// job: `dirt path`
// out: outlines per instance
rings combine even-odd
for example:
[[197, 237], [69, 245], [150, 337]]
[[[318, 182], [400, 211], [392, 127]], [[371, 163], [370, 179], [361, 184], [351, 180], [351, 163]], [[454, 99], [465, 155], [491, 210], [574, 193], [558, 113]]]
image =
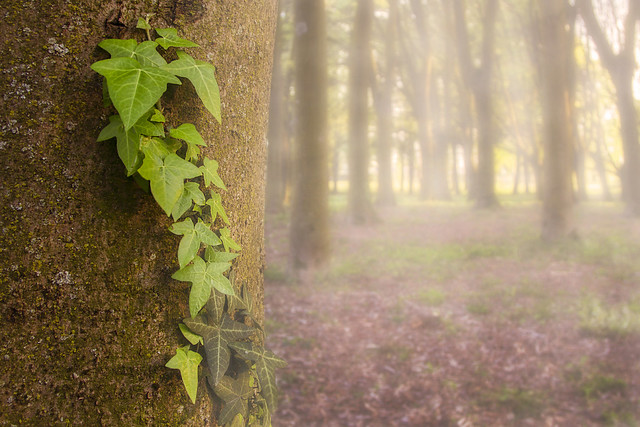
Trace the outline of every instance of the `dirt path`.
[[[640, 414], [640, 221], [621, 216], [613, 207], [584, 206], [577, 212], [582, 239], [547, 248], [538, 241], [537, 206], [513, 206], [494, 212], [475, 212], [462, 205], [421, 205], [384, 211], [384, 223], [368, 227], [337, 227], [334, 233], [334, 259], [330, 268], [314, 275], [312, 283], [302, 286], [288, 282], [283, 274], [287, 252], [285, 223], [272, 220], [267, 223], [267, 269], [266, 298], [268, 345], [290, 363], [278, 373], [282, 400], [274, 423], [279, 426], [402, 426], [453, 425], [458, 426], [543, 425], [554, 426], [639, 425]], [[337, 213], [334, 224], [342, 219]]]

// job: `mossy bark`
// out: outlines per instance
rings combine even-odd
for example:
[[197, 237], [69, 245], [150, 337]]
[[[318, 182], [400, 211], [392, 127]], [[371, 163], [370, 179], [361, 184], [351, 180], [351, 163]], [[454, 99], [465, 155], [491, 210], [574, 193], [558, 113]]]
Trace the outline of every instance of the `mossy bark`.
[[88, 0], [73, 1], [51, 0], [36, 2], [8, 0], [0, 5], [0, 30], [14, 36], [0, 40], [3, 55], [0, 78], [0, 226], [0, 424], [215, 425], [211, 404], [201, 380], [196, 406], [190, 403], [177, 372], [163, 367], [178, 346], [186, 344], [178, 329], [178, 321], [187, 314], [188, 285], [169, 278], [178, 267], [176, 257], [178, 239], [167, 231], [170, 221], [150, 197], [127, 178], [112, 142], [96, 143], [97, 133], [107, 122], [108, 111], [101, 104], [101, 79], [88, 66], [107, 55], [95, 46], [106, 37], [142, 37], [134, 28], [138, 17], [155, 12], [152, 23], [159, 27], [176, 26], [180, 34], [201, 44], [193, 56], [216, 64], [222, 99], [222, 125], [217, 125], [200, 105], [188, 83], [179, 88], [165, 104], [169, 117], [194, 122], [210, 145], [208, 155], [218, 160], [228, 191], [221, 194], [231, 222], [232, 235], [244, 248], [234, 267], [237, 280], [247, 283], [262, 309], [264, 136], [266, 128], [275, 17], [275, 0], [206, 2], [198, 1], [141, 0], [129, 2]]

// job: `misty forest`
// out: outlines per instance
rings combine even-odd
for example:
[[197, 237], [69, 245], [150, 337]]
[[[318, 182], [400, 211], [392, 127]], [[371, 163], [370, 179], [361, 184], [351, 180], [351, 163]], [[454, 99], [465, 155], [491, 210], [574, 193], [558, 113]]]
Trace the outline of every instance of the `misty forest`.
[[639, 0], [141, 0], [7, 1], [0, 5], [0, 141], [0, 425], [339, 426], [639, 426], [640, 422], [640, 6]]
[[638, 134], [640, 31], [640, 3], [627, 1], [379, 0], [281, 1], [272, 82], [268, 144], [266, 240], [266, 325], [269, 342], [290, 365], [280, 372], [281, 401], [276, 417], [280, 425], [301, 426], [544, 425], [548, 426], [633, 425], [640, 423], [640, 221], [640, 158]]

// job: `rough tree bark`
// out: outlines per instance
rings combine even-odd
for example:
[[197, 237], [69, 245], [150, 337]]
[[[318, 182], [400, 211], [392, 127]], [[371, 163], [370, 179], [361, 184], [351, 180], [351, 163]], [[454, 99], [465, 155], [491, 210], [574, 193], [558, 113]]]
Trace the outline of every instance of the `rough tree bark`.
[[324, 0], [296, 0], [294, 4], [294, 23], [295, 33], [294, 50], [296, 106], [297, 110], [296, 121], [294, 159], [294, 185], [292, 199], [292, 212], [290, 234], [290, 263], [293, 271], [300, 271], [320, 266], [328, 260], [330, 247], [328, 200], [328, 178], [327, 95], [326, 24]]
[[142, 36], [135, 28], [137, 18], [155, 12], [152, 22], [159, 27], [176, 26], [181, 34], [202, 46], [192, 51], [195, 57], [215, 64], [221, 92], [223, 125], [218, 125], [202, 107], [188, 82], [174, 91], [175, 98], [188, 99], [185, 106], [165, 101], [167, 116], [193, 121], [210, 144], [207, 153], [220, 162], [220, 173], [229, 190], [222, 194], [234, 238], [244, 249], [234, 265], [237, 280], [247, 283], [261, 313], [262, 295], [265, 138], [276, 8], [275, 0], [259, 0], [248, 3], [229, 0], [212, 2], [190, 1], [45, 0], [38, 2], [7, 0], [0, 7], [0, 29], [13, 37], [0, 40], [1, 62], [0, 97], [0, 226], [0, 424], [171, 425], [215, 425], [211, 402], [201, 381], [196, 405], [190, 404], [177, 371], [163, 367], [179, 345], [187, 344], [177, 328], [179, 320], [188, 314], [188, 284], [169, 279], [178, 266], [176, 254], [179, 240], [167, 230], [170, 222], [150, 196], [139, 189], [126, 175], [112, 142], [95, 142], [100, 129], [107, 124], [107, 112], [102, 104], [101, 77], [88, 68], [91, 63], [108, 55], [96, 47], [102, 38]]

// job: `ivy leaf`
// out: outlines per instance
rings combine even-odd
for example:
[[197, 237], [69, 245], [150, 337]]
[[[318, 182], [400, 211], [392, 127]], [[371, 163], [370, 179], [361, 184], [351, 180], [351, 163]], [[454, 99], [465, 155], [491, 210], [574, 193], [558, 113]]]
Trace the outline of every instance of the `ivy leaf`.
[[203, 344], [203, 340], [202, 337], [194, 333], [187, 328], [185, 324], [180, 324], [179, 327], [183, 335], [192, 345], [196, 345], [199, 343]]
[[151, 28], [151, 27], [148, 22], [141, 18], [138, 18], [138, 21], [136, 27], [137, 29], [150, 30]]
[[224, 405], [219, 417], [220, 424], [226, 424], [232, 421], [238, 416], [246, 417], [248, 406], [248, 397], [252, 394], [252, 390], [249, 384], [249, 373], [246, 371], [238, 375], [237, 379], [233, 379], [228, 376], [224, 376], [214, 388], [215, 393], [223, 400]]
[[98, 46], [106, 51], [110, 54], [112, 58], [122, 57], [126, 57], [133, 58], [135, 55], [135, 50], [138, 43], [135, 39], [105, 39], [98, 44]]
[[161, 38], [156, 39], [157, 43], [165, 49], [167, 49], [170, 47], [199, 47], [199, 45], [195, 43], [185, 39], [180, 38], [177, 34], [177, 30], [174, 28], [161, 28], [155, 30]]
[[222, 274], [231, 267], [229, 263], [207, 263], [200, 257], [196, 256], [192, 263], [175, 272], [171, 277], [177, 280], [191, 282], [192, 284], [189, 299], [189, 307], [191, 316], [194, 318], [210, 298], [212, 289], [216, 289], [225, 294], [232, 294], [234, 291], [231, 282]]
[[239, 251], [241, 250], [241, 246], [234, 241], [230, 236], [230, 232], [228, 228], [226, 227], [220, 230], [220, 239], [221, 239], [225, 249], [225, 251], [229, 252], [229, 248]]
[[204, 164], [200, 168], [202, 171], [205, 182], [205, 184], [207, 187], [212, 183], [223, 190], [227, 189], [224, 183], [220, 177], [217, 172], [219, 165], [217, 161], [209, 158], [205, 158], [203, 162]]
[[174, 206], [171, 215], [176, 222], [189, 208], [191, 208], [193, 203], [204, 206], [205, 198], [197, 183], [191, 182], [186, 182], [184, 185], [184, 190], [180, 197]]
[[200, 170], [191, 163], [181, 158], [172, 152], [163, 159], [155, 155], [146, 156], [141, 167], [138, 171], [142, 177], [150, 181], [151, 185], [151, 191], [155, 199], [169, 217], [175, 204], [178, 200], [183, 191], [185, 179], [194, 178], [201, 174]]
[[209, 262], [230, 262], [238, 256], [240, 255], [236, 253], [217, 251], [210, 246], [205, 249], [205, 260]]
[[114, 115], [109, 117], [110, 123], [100, 133], [97, 140], [102, 141], [116, 137], [117, 141], [117, 150], [119, 156], [127, 170], [127, 176], [131, 176], [135, 173], [142, 163], [142, 156], [140, 152], [140, 143], [141, 135], [154, 136], [164, 136], [162, 125], [152, 123], [147, 120], [148, 116], [144, 116], [130, 129], [125, 131], [124, 125], [119, 115]]
[[176, 355], [165, 364], [167, 368], [180, 370], [183, 383], [192, 402], [195, 403], [197, 393], [198, 379], [198, 366], [202, 360], [202, 356], [196, 352], [189, 350], [189, 346], [176, 349]]
[[253, 329], [241, 323], [233, 321], [228, 315], [224, 315], [221, 322], [216, 325], [209, 325], [205, 323], [202, 317], [199, 315], [192, 319], [188, 318], [184, 319], [184, 323], [192, 331], [202, 336], [204, 340], [204, 346], [211, 375], [210, 381], [214, 387], [220, 382], [228, 368], [230, 359], [230, 353], [229, 344], [242, 339], [247, 338], [253, 333]]
[[144, 66], [154, 66], [159, 67], [163, 66], [167, 64], [166, 60], [163, 58], [157, 50], [158, 43], [151, 41], [144, 41], [138, 45], [135, 50], [135, 58]]
[[229, 426], [230, 427], [243, 427], [246, 425], [244, 419], [243, 415], [242, 415], [238, 413], [233, 419], [233, 420]]
[[184, 52], [178, 50], [177, 54], [179, 59], [171, 62], [161, 68], [178, 76], [189, 79], [193, 85], [198, 95], [207, 109], [216, 119], [219, 123], [221, 122], [220, 99], [219, 88], [215, 76], [215, 67], [208, 63], [197, 60]]
[[184, 140], [187, 144], [186, 160], [198, 160], [200, 153], [198, 146], [206, 146], [206, 143], [193, 124], [185, 123], [178, 127], [170, 130], [170, 135], [174, 138]]
[[[174, 153], [182, 146], [176, 141], [169, 138], [162, 139], [156, 138], [142, 138], [140, 142], [140, 149], [144, 154], [146, 156], [154, 155], [159, 157], [164, 160], [169, 154]], [[155, 125], [163, 126], [159, 123]]]
[[92, 69], [106, 78], [109, 95], [115, 107], [118, 111], [127, 130], [131, 128], [148, 110], [152, 108], [165, 91], [168, 83], [181, 84], [180, 80], [170, 73], [161, 68], [156, 67], [144, 66], [134, 59], [127, 57], [117, 57], [96, 62], [91, 65]]
[[199, 219], [196, 225], [195, 229], [201, 242], [207, 245], [212, 246], [217, 246], [223, 243], [221, 241], [215, 233], [211, 230], [209, 225], [207, 225]]
[[275, 382], [275, 378], [274, 369], [287, 366], [287, 362], [278, 357], [269, 350], [263, 347], [258, 347], [251, 343], [237, 342], [229, 345], [232, 349], [236, 351], [240, 357], [246, 360], [254, 361], [256, 365], [256, 371], [261, 390], [270, 411], [274, 413], [277, 402], [277, 390]]
[[180, 242], [178, 250], [178, 259], [181, 269], [191, 262], [196, 256], [200, 248], [201, 243], [196, 232], [193, 222], [190, 218], [186, 218], [184, 221], [172, 224], [172, 226], [168, 229], [173, 233], [179, 235], [184, 235]]
[[166, 120], [162, 112], [157, 109], [154, 109], [153, 115], [151, 116], [149, 120], [152, 122], [164, 123]]
[[158, 44], [153, 41], [145, 41], [139, 44], [136, 40], [130, 39], [125, 40], [117, 39], [106, 39], [99, 43], [99, 47], [105, 50], [110, 54], [112, 58], [116, 58], [123, 57], [136, 59], [142, 66], [154, 66], [159, 67], [167, 64], [163, 57], [157, 51]]
[[206, 201], [206, 205], [210, 206], [211, 210], [210, 209], [211, 221], [214, 222], [218, 214], [226, 224], [231, 225], [225, 211], [222, 205], [222, 200], [220, 195], [212, 191], [211, 192], [211, 198]]
[[220, 321], [224, 312], [225, 299], [225, 295], [215, 290], [214, 290], [206, 304], [205, 307], [207, 311], [207, 316], [210, 324], [219, 324]]

